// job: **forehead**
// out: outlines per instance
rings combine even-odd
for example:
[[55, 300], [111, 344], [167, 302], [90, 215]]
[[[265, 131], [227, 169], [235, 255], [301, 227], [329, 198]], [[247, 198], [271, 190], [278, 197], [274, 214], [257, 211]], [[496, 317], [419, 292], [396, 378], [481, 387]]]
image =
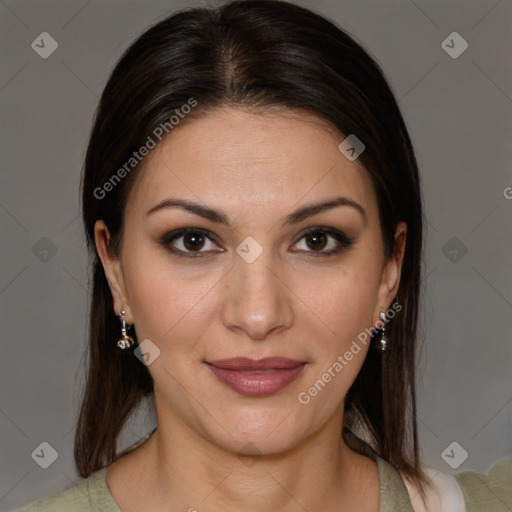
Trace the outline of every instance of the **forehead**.
[[229, 214], [232, 208], [270, 213], [274, 207], [280, 206], [280, 210], [288, 209], [301, 202], [308, 202], [343, 195], [359, 203], [372, 216], [376, 201], [371, 180], [366, 170], [356, 161], [350, 161], [339, 151], [338, 145], [345, 138], [313, 116], [288, 112], [256, 114], [234, 109], [213, 111], [177, 126], [145, 159], [131, 194], [128, 208], [149, 210], [154, 204], [170, 196], [205, 202], [210, 205], [221, 204]]

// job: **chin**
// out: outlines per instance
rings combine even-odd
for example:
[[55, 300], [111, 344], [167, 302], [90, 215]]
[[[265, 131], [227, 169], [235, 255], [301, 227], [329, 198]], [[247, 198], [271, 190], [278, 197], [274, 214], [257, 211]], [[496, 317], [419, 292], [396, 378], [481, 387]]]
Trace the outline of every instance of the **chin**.
[[256, 457], [264, 455], [278, 455], [293, 448], [298, 442], [294, 442], [294, 437], [289, 435], [265, 436], [252, 435], [245, 433], [241, 433], [238, 435], [234, 435], [228, 439], [227, 438], [219, 439], [217, 445], [223, 449], [237, 454], [241, 456], [243, 455]]
[[215, 423], [215, 431], [210, 430], [208, 438], [222, 448], [233, 452], [246, 455], [277, 454], [287, 450], [300, 443], [302, 437], [307, 437], [306, 431], [301, 435], [301, 429], [294, 414], [270, 411], [253, 410], [251, 414], [247, 412], [240, 414], [233, 414], [219, 422], [222, 427]]

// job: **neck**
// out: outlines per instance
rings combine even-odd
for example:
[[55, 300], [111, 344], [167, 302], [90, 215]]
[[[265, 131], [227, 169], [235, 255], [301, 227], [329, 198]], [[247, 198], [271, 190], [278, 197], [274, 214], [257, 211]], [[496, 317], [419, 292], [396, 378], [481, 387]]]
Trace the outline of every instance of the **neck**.
[[[289, 451], [277, 454], [262, 454], [242, 455], [226, 450], [202, 436], [179, 420], [159, 417], [158, 429], [144, 445], [144, 463], [136, 465], [141, 468], [137, 480], [146, 489], [151, 489], [150, 494], [156, 510], [220, 510], [228, 512], [243, 510], [254, 512], [276, 510], [287, 512], [303, 510], [362, 510], [365, 485], [375, 484], [376, 466], [370, 459], [354, 452], [346, 444], [341, 435], [343, 420], [342, 411], [337, 411], [336, 415], [319, 431]], [[373, 472], [373, 479], [367, 476]], [[371, 503], [375, 505], [374, 494]]]

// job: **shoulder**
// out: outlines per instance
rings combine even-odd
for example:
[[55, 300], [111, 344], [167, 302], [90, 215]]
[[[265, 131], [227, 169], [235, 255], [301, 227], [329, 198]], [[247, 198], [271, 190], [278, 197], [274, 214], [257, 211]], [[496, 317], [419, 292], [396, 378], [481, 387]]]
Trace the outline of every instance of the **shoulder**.
[[108, 488], [105, 478], [106, 468], [103, 468], [91, 474], [88, 478], [81, 480], [50, 496], [44, 497], [27, 505], [15, 512], [77, 512], [96, 511], [100, 510], [103, 512], [120, 512]]
[[426, 501], [424, 504], [417, 490], [407, 479], [403, 478], [408, 491], [412, 506], [415, 512], [425, 512], [434, 510], [438, 512], [510, 512], [512, 508], [512, 456], [498, 462], [491, 468], [487, 474], [482, 474], [472, 471], [467, 471], [453, 475], [439, 471], [430, 467], [424, 468], [428, 476], [430, 484], [426, 494]]
[[507, 457], [495, 463], [487, 473], [483, 474], [472, 471], [467, 471], [454, 475], [454, 477], [460, 487], [465, 499], [467, 512], [476, 512], [485, 510], [487, 512], [508, 511], [512, 510], [512, 457]]

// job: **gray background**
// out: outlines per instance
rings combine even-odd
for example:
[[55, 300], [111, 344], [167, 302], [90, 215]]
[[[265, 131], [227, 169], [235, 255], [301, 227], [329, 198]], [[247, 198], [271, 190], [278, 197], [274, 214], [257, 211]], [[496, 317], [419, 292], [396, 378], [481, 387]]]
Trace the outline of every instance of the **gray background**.
[[[487, 471], [492, 463], [512, 453], [511, 319], [512, 315], [512, 188], [512, 114], [512, 4], [510, 0], [448, 1], [358, 1], [301, 2], [331, 17], [356, 38], [380, 63], [398, 98], [416, 150], [421, 171], [428, 220], [425, 265], [425, 300], [422, 321], [424, 339], [418, 381], [420, 437], [425, 462], [438, 469], [452, 473], [467, 470]], [[78, 184], [92, 116], [110, 70], [129, 43], [151, 23], [192, 2], [161, 1], [0, 1], [1, 46], [0, 109], [2, 118], [0, 211], [1, 241], [0, 287], [2, 338], [0, 428], [2, 432], [0, 510], [10, 510], [77, 481], [72, 458], [73, 430], [83, 378], [82, 370], [88, 300], [86, 255], [79, 216]], [[151, 430], [154, 420], [150, 406], [147, 413], [135, 418], [123, 432], [124, 445]], [[57, 40], [59, 47], [48, 59], [42, 59], [30, 45], [44, 30]], [[40, 468], [30, 455], [45, 440], [58, 452], [58, 459], [47, 469]], [[455, 30], [470, 44], [467, 50], [455, 60], [440, 45]], [[455, 470], [440, 455], [455, 440], [469, 455]], [[464, 452], [456, 446], [450, 459], [461, 462]]]

